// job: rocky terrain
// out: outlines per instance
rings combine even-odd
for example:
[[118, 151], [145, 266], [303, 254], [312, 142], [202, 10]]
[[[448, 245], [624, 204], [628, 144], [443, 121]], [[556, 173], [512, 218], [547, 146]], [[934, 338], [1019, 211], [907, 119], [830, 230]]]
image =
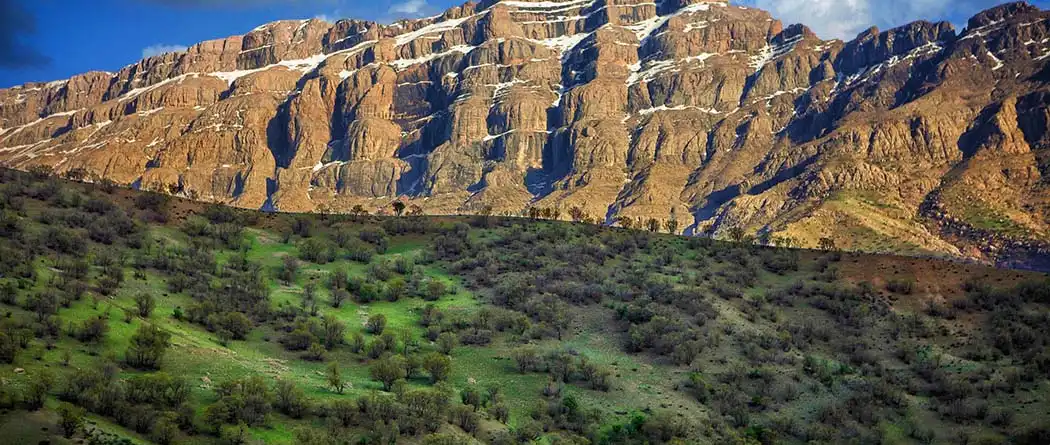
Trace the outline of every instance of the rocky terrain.
[[243, 207], [296, 211], [387, 210], [396, 198], [433, 214], [487, 212], [521, 214], [533, 209], [557, 209], [546, 214], [613, 224], [636, 219], [680, 222], [672, 229], [689, 234], [755, 234], [759, 239], [804, 246], [959, 257], [1016, 266], [1050, 268], [1050, 199], [1047, 176], [1050, 171], [1050, 13], [1024, 3], [1005, 4], [974, 16], [961, 32], [946, 23], [917, 22], [885, 32], [872, 28], [848, 42], [822, 40], [803, 25], [784, 25], [766, 12], [714, 0], [487, 0], [454, 8], [437, 17], [384, 25], [363, 21], [282, 21], [261, 26], [246, 34], [197, 44], [186, 51], [148, 58], [115, 73], [91, 72], [58, 82], [28, 84], [0, 91], [0, 164], [26, 170], [41, 165], [68, 176], [98, 179]]

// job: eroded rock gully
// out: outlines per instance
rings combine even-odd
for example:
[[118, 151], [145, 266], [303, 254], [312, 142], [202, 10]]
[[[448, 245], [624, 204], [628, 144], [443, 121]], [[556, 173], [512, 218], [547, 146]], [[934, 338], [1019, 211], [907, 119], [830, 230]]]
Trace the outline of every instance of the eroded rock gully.
[[870, 29], [848, 42], [821, 39], [803, 25], [784, 25], [766, 12], [721, 1], [666, 0], [517, 0], [468, 3], [434, 18], [383, 25], [364, 21], [283, 21], [263, 25], [242, 36], [200, 43], [184, 51], [148, 58], [114, 73], [91, 72], [58, 82], [32, 83], [0, 91], [0, 164], [22, 169], [41, 165], [154, 190], [250, 208], [270, 207], [284, 211], [344, 211], [358, 204], [375, 212], [406, 198], [429, 213], [521, 213], [530, 207], [558, 208], [561, 218], [584, 215], [596, 222], [677, 218], [684, 233], [724, 234], [731, 227], [807, 247], [826, 237], [844, 248], [964, 257], [1023, 266], [1046, 254], [1050, 200], [1047, 187], [1050, 104], [1050, 13], [1023, 3], [1006, 4], [974, 16], [960, 33], [947, 23], [918, 22], [886, 31]]

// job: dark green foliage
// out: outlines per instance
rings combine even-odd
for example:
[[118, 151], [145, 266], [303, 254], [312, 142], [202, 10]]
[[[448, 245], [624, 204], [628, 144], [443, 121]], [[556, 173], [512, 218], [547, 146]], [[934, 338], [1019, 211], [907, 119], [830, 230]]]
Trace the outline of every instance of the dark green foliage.
[[125, 360], [130, 366], [141, 369], [158, 369], [165, 353], [170, 344], [170, 334], [151, 324], [142, 324], [131, 338], [130, 344], [125, 355]]
[[370, 333], [376, 335], [382, 334], [386, 326], [386, 316], [382, 314], [374, 314], [369, 317], [366, 323], [366, 330]]
[[[294, 440], [302, 444], [389, 443], [466, 443], [471, 435], [481, 443], [875, 443], [897, 441], [921, 443], [1044, 443], [1047, 429], [1031, 411], [1046, 401], [1040, 390], [1050, 369], [1049, 288], [1044, 280], [1020, 281], [991, 270], [965, 284], [966, 298], [917, 272], [856, 277], [863, 256], [728, 244], [701, 238], [684, 239], [587, 225], [529, 221], [484, 215], [468, 218], [264, 215], [218, 206], [169, 214], [170, 198], [140, 193], [130, 200], [59, 181], [0, 171], [0, 308], [0, 362], [26, 368], [7, 377], [16, 385], [0, 385], [0, 409], [54, 407], [51, 396], [131, 429], [156, 442], [248, 442], [253, 435], [283, 435], [290, 418], [300, 419]], [[267, 361], [277, 372], [217, 384], [193, 374], [181, 378], [149, 371], [185, 356], [183, 348], [164, 354], [173, 331], [206, 329], [224, 346], [189, 344], [229, 354], [231, 363], [246, 363], [229, 374], [262, 369], [241, 348], [269, 352], [274, 342], [293, 352], [277, 351], [293, 372]], [[297, 251], [258, 259], [259, 245], [272, 242], [275, 227]], [[370, 313], [354, 304], [376, 304], [363, 325], [346, 325], [347, 312]], [[107, 349], [138, 324], [124, 357]], [[153, 314], [156, 305], [177, 307], [174, 314]], [[334, 393], [310, 399], [317, 386], [326, 386]], [[365, 367], [375, 382], [356, 382]], [[166, 281], [167, 290], [153, 291], [155, 278]], [[109, 440], [85, 430], [87, 442]], [[538, 209], [537, 216], [553, 217], [555, 209]], [[666, 379], [636, 379], [649, 371]], [[460, 375], [478, 376], [480, 382], [462, 382]], [[478, 375], [468, 366], [486, 360]], [[178, 233], [155, 225], [166, 220]], [[431, 304], [453, 294], [455, 302]], [[281, 296], [270, 303], [271, 285]], [[314, 382], [302, 381], [304, 366]]]
[[10, 332], [6, 332], [6, 328], [5, 331], [0, 331], [0, 363], [4, 363], [9, 364], [14, 363], [21, 348], [20, 347], [14, 334]]
[[339, 364], [334, 362], [329, 364], [326, 374], [326, 380], [330, 388], [335, 392], [341, 394], [343, 393], [346, 387], [346, 381], [343, 379]]
[[349, 260], [355, 261], [361, 263], [369, 263], [376, 254], [376, 247], [366, 242], [359, 239], [351, 239], [345, 247], [346, 251], [346, 255]]
[[302, 389], [293, 382], [286, 380], [279, 380], [274, 391], [275, 397], [273, 406], [278, 411], [290, 417], [298, 419], [309, 413], [310, 405], [305, 393]]
[[891, 280], [886, 283], [886, 289], [893, 293], [908, 295], [912, 294], [914, 287], [914, 282], [910, 280], [896, 280]]
[[282, 259], [282, 263], [277, 270], [276, 277], [286, 283], [290, 283], [294, 282], [300, 266], [298, 260], [290, 256], [284, 256]]
[[260, 425], [264, 423], [272, 409], [273, 393], [261, 376], [256, 376], [245, 379], [229, 381], [220, 384], [216, 391], [220, 398], [217, 402], [208, 406], [204, 412], [204, 421], [215, 431], [221, 431], [224, 425], [236, 425], [240, 424], [253, 425]]
[[101, 342], [105, 337], [109, 329], [108, 320], [101, 316], [96, 316], [85, 320], [79, 328], [74, 332], [77, 339], [83, 342], [94, 343]]
[[326, 240], [314, 237], [302, 240], [297, 245], [299, 256], [302, 260], [320, 264], [327, 264], [335, 259], [336, 253], [330, 242]]
[[135, 296], [135, 302], [139, 317], [148, 318], [151, 314], [156, 305], [155, 298], [151, 294], [145, 293], [141, 293]]
[[361, 240], [374, 246], [375, 251], [379, 253], [385, 253], [389, 243], [389, 239], [386, 232], [380, 227], [369, 227], [360, 231], [359, 236]]
[[252, 321], [244, 314], [240, 312], [225, 312], [223, 313], [213, 313], [208, 316], [206, 324], [209, 330], [222, 333], [235, 340], [243, 340], [251, 330], [253, 326]]
[[31, 377], [26, 391], [24, 395], [24, 402], [27, 408], [31, 410], [36, 410], [43, 407], [47, 397], [55, 384], [55, 377], [51, 372], [44, 370], [37, 373]]
[[456, 335], [449, 332], [446, 332], [439, 335], [436, 340], [438, 351], [442, 353], [447, 355], [451, 353], [453, 349], [457, 346], [458, 342], [458, 338]]
[[137, 195], [135, 199], [135, 207], [141, 210], [150, 212], [148, 219], [157, 222], [166, 222], [169, 217], [169, 208], [171, 200], [169, 196], [158, 193], [144, 192]]
[[431, 353], [424, 356], [422, 362], [422, 367], [430, 377], [431, 383], [436, 383], [447, 379], [451, 373], [452, 367], [452, 362], [446, 355], [437, 353]]
[[405, 360], [400, 356], [392, 355], [376, 361], [370, 367], [370, 373], [373, 379], [378, 381], [382, 384], [384, 391], [389, 391], [395, 382], [406, 377]]
[[64, 437], [68, 439], [78, 432], [84, 420], [84, 410], [68, 403], [61, 403], [57, 410], [60, 418], [59, 425]]
[[160, 445], [168, 445], [173, 443], [179, 432], [179, 427], [176, 414], [170, 412], [165, 412], [158, 415], [150, 432], [149, 437]]

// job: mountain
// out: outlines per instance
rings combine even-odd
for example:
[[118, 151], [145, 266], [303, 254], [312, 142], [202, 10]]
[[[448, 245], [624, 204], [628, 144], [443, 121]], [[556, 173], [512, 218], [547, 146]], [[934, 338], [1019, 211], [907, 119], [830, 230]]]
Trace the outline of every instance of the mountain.
[[822, 40], [803, 25], [785, 26], [766, 12], [718, 1], [672, 0], [485, 1], [454, 8], [437, 17], [384, 25], [360, 20], [274, 22], [242, 35], [197, 44], [186, 51], [147, 58], [116, 73], [91, 72], [58, 82], [29, 84], [0, 91], [0, 164], [21, 169], [45, 167], [74, 178], [99, 179], [242, 207], [297, 211], [386, 210], [398, 198], [426, 213], [521, 213], [530, 208], [557, 209], [556, 217], [615, 223], [626, 218], [680, 221], [674, 231], [721, 236], [747, 234], [794, 245], [957, 257], [1022, 267], [1050, 268], [1050, 108], [1050, 13], [1022, 2], [1005, 4], [974, 16], [960, 33], [947, 23], [917, 22], [885, 32], [872, 28], [848, 42]]

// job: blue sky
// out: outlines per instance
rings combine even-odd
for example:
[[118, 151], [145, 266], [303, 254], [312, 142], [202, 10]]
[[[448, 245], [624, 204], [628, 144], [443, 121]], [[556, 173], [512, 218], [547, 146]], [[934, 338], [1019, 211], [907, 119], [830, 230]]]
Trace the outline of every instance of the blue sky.
[[[281, 19], [354, 17], [382, 21], [435, 14], [465, 0], [0, 0], [0, 88], [32, 81], [47, 81], [66, 78], [74, 74], [91, 70], [116, 71], [151, 52], [191, 45], [200, 41], [244, 33], [263, 23]], [[851, 37], [871, 24], [885, 28], [921, 18], [944, 20], [961, 23], [975, 12], [1004, 2], [999, 0], [742, 0], [733, 3], [762, 7], [787, 22], [806, 22], [823, 37]], [[1036, 0], [1035, 5], [1050, 9], [1050, 0]]]

